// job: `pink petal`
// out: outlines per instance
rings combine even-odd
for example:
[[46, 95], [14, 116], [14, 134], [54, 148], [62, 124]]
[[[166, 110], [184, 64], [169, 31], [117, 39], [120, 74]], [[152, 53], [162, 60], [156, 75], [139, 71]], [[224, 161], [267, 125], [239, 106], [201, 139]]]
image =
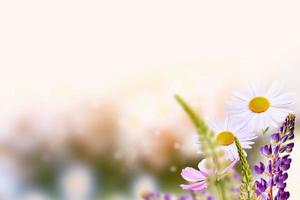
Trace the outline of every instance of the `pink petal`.
[[234, 167], [234, 166], [238, 161], [238, 159], [233, 160], [225, 169], [223, 169], [221, 174], [227, 173], [228, 171]]
[[201, 182], [190, 184], [185, 184], [179, 185], [183, 188], [181, 189], [188, 190], [193, 190], [200, 191], [207, 187], [208, 183], [207, 185], [207, 182], [203, 181]]
[[181, 175], [185, 180], [192, 182], [199, 181], [201, 181], [207, 178], [199, 171], [190, 167], [187, 167], [182, 170]]

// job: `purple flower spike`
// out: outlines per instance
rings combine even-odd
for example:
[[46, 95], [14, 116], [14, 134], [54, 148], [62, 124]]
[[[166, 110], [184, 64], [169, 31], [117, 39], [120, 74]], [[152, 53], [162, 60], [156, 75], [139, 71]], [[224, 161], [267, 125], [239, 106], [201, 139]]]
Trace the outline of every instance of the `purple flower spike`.
[[290, 164], [292, 160], [290, 159], [292, 158], [286, 158], [288, 157], [284, 158], [284, 156], [281, 161], [280, 166], [283, 171], [287, 171], [290, 167]]
[[265, 192], [265, 191], [267, 188], [267, 181], [265, 179], [261, 178], [260, 181], [256, 181], [256, 188], [258, 191], [257, 192], [261, 193]]
[[273, 179], [269, 179], [268, 184], [269, 187], [276, 185], [275, 184]]
[[290, 140], [294, 139], [294, 133], [290, 133], [289, 135], [288, 133], [288, 139]]
[[164, 200], [171, 200], [172, 199], [172, 195], [168, 194], [164, 194], [163, 197]]
[[267, 173], [271, 174], [272, 170], [272, 162], [269, 160], [268, 164], [266, 169]]
[[[256, 195], [261, 197], [261, 199], [266, 200], [286, 200], [290, 197], [290, 193], [286, 191], [285, 192], [287, 184], [286, 181], [288, 178], [288, 174], [286, 171], [290, 168], [292, 160], [289, 156], [292, 151], [294, 147], [294, 142], [288, 142], [295, 138], [294, 137], [295, 116], [290, 114], [287, 117], [282, 125], [277, 132], [271, 135], [271, 144], [267, 144], [261, 147], [260, 151], [262, 155], [268, 158], [268, 162], [264, 166], [264, 164], [260, 162], [254, 166], [254, 169], [257, 174], [261, 174], [265, 172], [266, 175], [268, 175], [268, 180], [260, 179], [260, 181], [256, 181], [256, 187], [255, 191]], [[265, 183], [268, 182], [268, 184]]]
[[264, 173], [265, 169], [265, 167], [263, 163], [261, 162], [259, 162], [259, 164], [254, 166], [254, 169], [257, 174], [261, 174]]
[[289, 136], [288, 135], [284, 135], [281, 139], [282, 143], [285, 143], [287, 140]]
[[290, 193], [283, 190], [279, 190], [276, 196], [275, 195], [275, 200], [286, 200], [290, 197]]
[[284, 153], [286, 151], [287, 147], [288, 146], [283, 145], [280, 149], [279, 151], [280, 153]]
[[274, 142], [278, 143], [280, 140], [280, 133], [275, 133], [271, 135], [271, 138]]
[[294, 143], [291, 143], [287, 144], [286, 148], [287, 147], [286, 151], [287, 153], [291, 153], [293, 149], [294, 145]]
[[273, 155], [274, 155], [278, 154], [280, 146], [279, 148], [279, 145], [276, 145], [273, 149]]
[[178, 200], [190, 200], [190, 197], [188, 196], [182, 196], [178, 198], [180, 199]]
[[264, 146], [260, 148], [261, 155], [262, 153], [264, 156], [268, 156], [272, 154], [272, 149], [271, 145], [264, 145]]

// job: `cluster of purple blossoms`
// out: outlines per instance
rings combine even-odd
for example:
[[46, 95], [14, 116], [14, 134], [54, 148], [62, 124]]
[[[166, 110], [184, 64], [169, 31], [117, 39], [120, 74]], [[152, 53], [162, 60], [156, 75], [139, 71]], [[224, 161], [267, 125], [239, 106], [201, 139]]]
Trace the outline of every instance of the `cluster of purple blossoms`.
[[260, 151], [262, 155], [268, 159], [267, 165], [261, 162], [254, 166], [254, 171], [259, 175], [263, 174], [267, 176], [267, 179], [262, 178], [258, 181], [256, 181], [256, 187], [255, 191], [256, 195], [261, 197], [266, 200], [285, 200], [289, 198], [291, 194], [286, 190], [286, 181], [288, 177], [287, 171], [290, 167], [292, 160], [290, 157], [290, 153], [293, 151], [294, 143], [290, 141], [294, 138], [295, 115], [289, 114], [277, 132], [271, 135], [271, 144], [268, 144], [261, 147]]

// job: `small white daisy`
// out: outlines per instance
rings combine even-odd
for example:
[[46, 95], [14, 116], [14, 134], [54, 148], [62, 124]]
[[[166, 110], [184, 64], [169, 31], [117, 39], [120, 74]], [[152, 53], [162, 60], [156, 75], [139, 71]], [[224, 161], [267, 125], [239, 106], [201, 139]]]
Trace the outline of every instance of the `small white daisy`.
[[247, 127], [249, 131], [259, 132], [269, 127], [277, 127], [279, 123], [281, 123], [289, 113], [294, 113], [289, 109], [293, 103], [293, 99], [294, 94], [288, 93], [282, 94], [281, 92], [282, 88], [278, 82], [273, 82], [271, 86], [267, 89], [256, 87], [249, 84], [247, 90], [241, 93], [234, 94], [233, 99], [229, 104], [228, 110], [230, 115], [242, 123]]
[[210, 124], [210, 128], [215, 132], [216, 136], [216, 140], [224, 149], [227, 156], [230, 160], [239, 159], [239, 157], [237, 149], [235, 144], [234, 137], [236, 137], [240, 142], [243, 149], [251, 149], [252, 147], [250, 146], [254, 144], [253, 140], [257, 137], [254, 133], [245, 132], [247, 131], [241, 125], [241, 124], [234, 123], [233, 121], [228, 118], [230, 117], [226, 117], [225, 121], [222, 123], [211, 122]]

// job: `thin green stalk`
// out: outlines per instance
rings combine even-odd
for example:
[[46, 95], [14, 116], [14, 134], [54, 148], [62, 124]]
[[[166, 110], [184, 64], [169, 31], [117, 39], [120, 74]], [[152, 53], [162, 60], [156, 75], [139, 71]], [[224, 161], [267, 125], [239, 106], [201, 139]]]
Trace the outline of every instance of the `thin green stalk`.
[[196, 113], [179, 95], [175, 95], [175, 97], [178, 102], [189, 116], [193, 123], [196, 127], [198, 132], [198, 134], [207, 134], [209, 129], [206, 124]]
[[240, 199], [242, 200], [247, 199], [247, 200], [251, 200], [253, 191], [253, 188], [252, 183], [254, 179], [251, 171], [250, 167], [246, 158], [245, 152], [244, 152], [242, 147], [238, 139], [235, 136], [235, 142], [238, 152], [240, 159], [241, 169], [242, 173], [242, 179]]
[[219, 180], [216, 185], [217, 186], [218, 194], [219, 198], [218, 199], [226, 200], [226, 187], [225, 189], [224, 182], [221, 180]]
[[[215, 144], [210, 136], [210, 135], [214, 135], [213, 134], [206, 124], [196, 113], [180, 96], [176, 95], [175, 96], [176, 99], [188, 115], [197, 129], [197, 133], [199, 134], [200, 142], [206, 142], [208, 146], [214, 162], [217, 168], [217, 170], [221, 170], [222, 167], [218, 156], [216, 151], [215, 150], [216, 145]], [[223, 180], [215, 180], [217, 181], [216, 185], [219, 195], [219, 199], [222, 200], [226, 200], [227, 198], [225, 185]]]
[[[209, 129], [205, 122], [199, 117], [196, 113], [180, 96], [176, 95], [175, 96], [176, 99], [188, 115], [192, 121], [196, 128], [199, 135], [200, 136], [202, 136], [205, 141], [208, 145], [210, 149], [213, 156], [214, 161], [218, 169], [220, 169], [221, 166], [219, 160], [215, 151], [214, 146], [210, 138], [208, 137]], [[200, 142], [202, 142], [201, 140]]]

